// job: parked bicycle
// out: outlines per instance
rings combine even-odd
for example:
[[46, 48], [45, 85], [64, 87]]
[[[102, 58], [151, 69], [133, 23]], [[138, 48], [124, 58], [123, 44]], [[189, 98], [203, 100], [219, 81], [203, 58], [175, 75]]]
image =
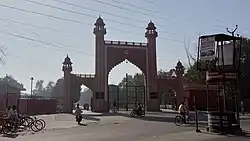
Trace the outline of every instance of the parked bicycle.
[[40, 131], [45, 128], [46, 124], [46, 122], [42, 119], [37, 119], [36, 117], [32, 116], [23, 115], [19, 115], [18, 118], [14, 119], [9, 119], [4, 116], [3, 115], [0, 119], [0, 132], [4, 134], [11, 134], [16, 132], [30, 129], [31, 130], [34, 132], [36, 132]]
[[[186, 115], [186, 123], [192, 125], [196, 124], [195, 123], [195, 118], [194, 114], [192, 114], [188, 111], [187, 110], [185, 117]], [[180, 115], [177, 115], [174, 120], [174, 123], [178, 126], [180, 126], [185, 123], [184, 121], [184, 117]]]

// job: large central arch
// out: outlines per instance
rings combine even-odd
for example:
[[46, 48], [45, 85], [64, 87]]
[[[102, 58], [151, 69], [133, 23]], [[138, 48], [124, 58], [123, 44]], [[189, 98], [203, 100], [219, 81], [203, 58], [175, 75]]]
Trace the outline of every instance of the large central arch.
[[106, 31], [105, 25], [103, 20], [100, 16], [96, 21], [95, 26], [93, 33], [95, 34], [95, 73], [94, 75], [78, 74], [72, 74], [72, 63], [68, 56], [65, 59], [63, 63], [64, 79], [65, 79], [64, 86], [64, 94], [65, 100], [64, 102], [65, 112], [72, 112], [72, 98], [71, 93], [75, 87], [73, 85], [77, 87], [83, 84], [92, 89], [93, 93], [93, 97], [91, 105], [92, 111], [99, 112], [109, 112], [108, 89], [108, 75], [111, 69], [126, 59], [136, 66], [142, 71], [145, 76], [146, 82], [146, 86], [145, 90], [146, 94], [145, 99], [145, 104], [146, 110], [151, 111], [160, 111], [160, 101], [158, 91], [158, 80], [157, 73], [156, 50], [156, 39], [158, 35], [155, 25], [150, 21], [146, 29], [145, 36], [148, 42], [138, 42], [116, 41], [109, 41], [104, 38]]
[[148, 25], [145, 35], [147, 39], [147, 43], [137, 42], [111, 41], [108, 41], [104, 39], [106, 32], [105, 25], [102, 19], [99, 17], [95, 24], [94, 33], [96, 36], [96, 76], [97, 86], [95, 96], [95, 98], [93, 102], [95, 106], [96, 111], [108, 111], [108, 76], [109, 72], [112, 68], [126, 59], [143, 71], [146, 78], [146, 105], [147, 110], [152, 110], [156, 111], [159, 110], [159, 99], [157, 93], [157, 83], [156, 76], [157, 78], [156, 49], [156, 40], [157, 34], [155, 25], [151, 21]]

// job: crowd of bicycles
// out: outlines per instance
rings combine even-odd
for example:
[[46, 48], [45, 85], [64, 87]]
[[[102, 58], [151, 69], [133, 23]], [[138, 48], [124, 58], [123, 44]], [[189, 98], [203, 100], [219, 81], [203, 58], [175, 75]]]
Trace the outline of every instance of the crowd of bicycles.
[[1, 115], [0, 118], [0, 133], [3, 134], [8, 135], [6, 134], [11, 134], [24, 131], [29, 131], [38, 132], [44, 129], [46, 125], [46, 122], [42, 119], [38, 119], [38, 118], [34, 116], [22, 115], [18, 115], [18, 117], [14, 119], [7, 118], [5, 115]]

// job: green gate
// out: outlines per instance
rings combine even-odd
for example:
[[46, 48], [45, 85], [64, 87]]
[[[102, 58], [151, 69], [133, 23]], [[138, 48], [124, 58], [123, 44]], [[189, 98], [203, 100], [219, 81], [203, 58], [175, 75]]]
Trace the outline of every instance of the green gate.
[[131, 86], [121, 87], [114, 85], [109, 85], [109, 102], [110, 106], [108, 107], [112, 108], [115, 100], [118, 106], [118, 110], [131, 110], [135, 108], [139, 104], [141, 104], [144, 109], [145, 107], [145, 86]]

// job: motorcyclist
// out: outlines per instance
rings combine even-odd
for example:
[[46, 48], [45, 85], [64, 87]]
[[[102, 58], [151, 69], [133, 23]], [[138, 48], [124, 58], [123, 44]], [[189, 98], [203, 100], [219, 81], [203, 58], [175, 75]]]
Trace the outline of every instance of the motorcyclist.
[[75, 114], [76, 117], [79, 116], [82, 118], [81, 112], [82, 113], [81, 109], [79, 107], [79, 102], [76, 107]]
[[138, 115], [140, 115], [142, 112], [142, 108], [141, 104], [138, 104], [138, 105], [136, 109]]

